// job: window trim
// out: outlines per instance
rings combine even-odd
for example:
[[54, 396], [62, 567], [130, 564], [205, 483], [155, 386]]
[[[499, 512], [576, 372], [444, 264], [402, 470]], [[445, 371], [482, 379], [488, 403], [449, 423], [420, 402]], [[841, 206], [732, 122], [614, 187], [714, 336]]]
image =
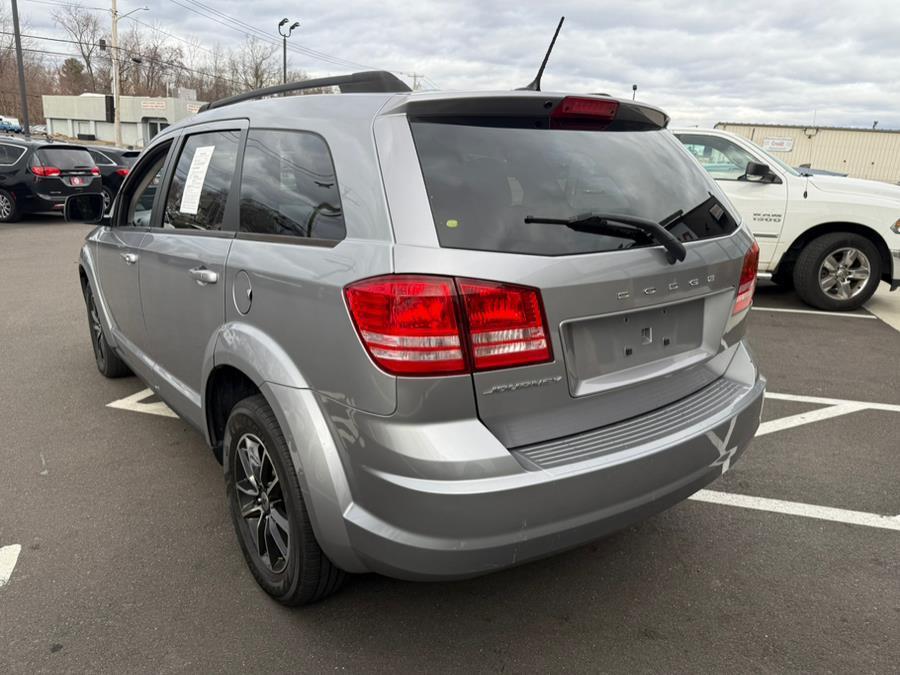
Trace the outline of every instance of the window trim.
[[28, 148], [23, 146], [19, 146], [11, 143], [1, 142], [0, 141], [0, 145], [11, 148], [21, 150], [21, 154], [12, 162], [0, 162], [0, 166], [15, 166], [24, 156], [28, 152]]
[[[250, 126], [244, 136], [244, 143], [241, 149], [241, 160], [236, 174], [239, 179], [236, 190], [236, 202], [234, 228], [238, 239], [271, 243], [307, 246], [322, 248], [333, 248], [342, 242], [348, 239], [348, 229], [345, 219], [344, 224], [344, 236], [340, 239], [330, 239], [306, 237], [300, 237], [295, 235], [246, 232], [240, 231], [240, 208], [243, 168], [246, 157], [246, 145], [251, 131], [267, 131], [297, 134], [306, 134], [317, 137], [321, 140], [326, 150], [334, 172], [335, 186], [339, 200], [341, 196], [341, 191], [337, 168], [331, 148], [325, 136], [319, 132], [306, 129], [265, 126]], [[341, 200], [341, 213], [345, 211]]]

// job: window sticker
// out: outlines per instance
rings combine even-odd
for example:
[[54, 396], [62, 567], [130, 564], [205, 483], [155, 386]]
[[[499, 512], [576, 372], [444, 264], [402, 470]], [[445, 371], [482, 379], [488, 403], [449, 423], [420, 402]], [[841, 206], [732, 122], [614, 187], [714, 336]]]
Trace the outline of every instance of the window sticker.
[[201, 193], [210, 162], [216, 146], [201, 146], [196, 149], [188, 173], [179, 209], [181, 213], [197, 215]]

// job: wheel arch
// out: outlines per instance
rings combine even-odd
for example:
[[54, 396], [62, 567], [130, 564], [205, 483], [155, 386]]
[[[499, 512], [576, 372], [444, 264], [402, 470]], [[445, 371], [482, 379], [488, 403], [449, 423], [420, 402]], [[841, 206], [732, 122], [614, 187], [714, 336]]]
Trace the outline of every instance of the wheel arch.
[[892, 274], [892, 261], [890, 251], [884, 238], [873, 228], [864, 224], [846, 221], [835, 221], [831, 222], [821, 223], [806, 230], [796, 237], [781, 257], [775, 270], [775, 274], [785, 273], [789, 274], [801, 251], [807, 244], [822, 235], [841, 232], [849, 232], [868, 238], [878, 249], [882, 270], [881, 279], [890, 282]]

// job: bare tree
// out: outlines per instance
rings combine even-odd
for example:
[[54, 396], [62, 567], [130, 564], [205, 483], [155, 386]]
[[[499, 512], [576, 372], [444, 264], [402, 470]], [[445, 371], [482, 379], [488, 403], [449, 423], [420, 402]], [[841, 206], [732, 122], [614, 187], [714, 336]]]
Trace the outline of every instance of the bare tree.
[[241, 48], [234, 56], [234, 70], [239, 81], [248, 89], [255, 89], [264, 87], [278, 82], [280, 69], [278, 60], [275, 56], [278, 49], [277, 45], [249, 37], [243, 44]]
[[105, 32], [98, 15], [76, 4], [67, 4], [52, 11], [51, 15], [55, 22], [67, 32], [75, 43], [82, 57], [87, 71], [88, 79], [92, 92], [97, 92], [98, 84], [96, 69], [95, 56], [99, 49], [100, 40], [104, 38]]

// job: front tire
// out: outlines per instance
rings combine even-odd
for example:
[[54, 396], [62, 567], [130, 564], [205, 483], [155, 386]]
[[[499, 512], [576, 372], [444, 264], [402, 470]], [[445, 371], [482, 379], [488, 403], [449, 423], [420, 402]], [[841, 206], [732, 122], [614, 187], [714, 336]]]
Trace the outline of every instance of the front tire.
[[881, 258], [877, 248], [869, 239], [854, 233], [841, 232], [823, 235], [813, 240], [804, 247], [797, 259], [793, 275], [796, 292], [805, 303], [820, 309], [832, 311], [849, 311], [859, 308], [871, 297], [877, 288], [881, 275]]
[[124, 377], [132, 374], [130, 369], [111, 348], [105, 338], [94, 296], [90, 284], [85, 284], [84, 293], [93, 350], [97, 367], [100, 373], [106, 377], [112, 379]]
[[286, 441], [273, 412], [262, 395], [255, 395], [238, 402], [229, 415], [224, 436], [226, 489], [230, 512], [242, 551], [251, 572], [261, 587], [278, 602], [290, 606], [302, 605], [319, 600], [337, 591], [344, 580], [345, 573], [334, 565], [321, 549], [315, 537]]

